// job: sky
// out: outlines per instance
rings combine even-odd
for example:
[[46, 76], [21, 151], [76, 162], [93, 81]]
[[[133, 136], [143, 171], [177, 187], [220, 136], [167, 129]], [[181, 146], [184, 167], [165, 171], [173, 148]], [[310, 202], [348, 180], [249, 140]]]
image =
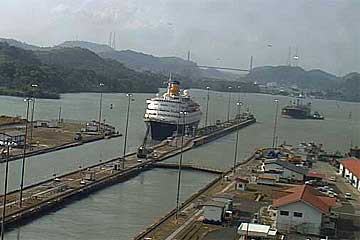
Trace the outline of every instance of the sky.
[[349, 72], [360, 71], [360, 0], [212, 0], [0, 0], [0, 37], [11, 38], [41, 46], [52, 46], [68, 40], [81, 40], [108, 44], [110, 32], [116, 32], [116, 48], [140, 51], [157, 56], [176, 56], [186, 58], [188, 49], [191, 51], [191, 59], [201, 65], [206, 65], [241, 68], [249, 68], [250, 56], [254, 56], [254, 66], [287, 64], [290, 47], [292, 55], [298, 55], [299, 59], [292, 64], [308, 69], [321, 69], [339, 75], [344, 75]]

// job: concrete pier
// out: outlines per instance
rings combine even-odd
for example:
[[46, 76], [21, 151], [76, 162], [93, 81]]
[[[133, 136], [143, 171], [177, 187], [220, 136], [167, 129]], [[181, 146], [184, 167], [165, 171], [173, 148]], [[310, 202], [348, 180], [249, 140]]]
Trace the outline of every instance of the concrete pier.
[[[19, 191], [15, 191], [8, 193], [6, 207], [5, 227], [11, 227], [26, 222], [55, 209], [60, 208], [74, 200], [84, 197], [93, 192], [108, 186], [128, 179], [145, 170], [157, 167], [165, 167], [165, 164], [161, 165], [155, 165], [162, 161], [178, 154], [181, 152], [180, 146], [168, 141], [165, 141], [152, 147], [153, 152], [152, 156], [147, 159], [138, 159], [135, 152], [126, 155], [124, 164], [126, 168], [122, 169], [123, 159], [119, 157], [103, 162], [96, 164], [85, 169], [79, 169], [70, 173], [47, 180], [24, 188], [22, 208], [19, 207]], [[241, 128], [248, 126], [256, 122], [256, 118], [249, 118], [240, 120], [232, 120], [192, 138], [185, 137], [185, 143], [182, 149], [183, 152], [207, 143]], [[189, 165], [187, 169], [209, 171], [221, 174], [221, 171], [214, 169], [206, 169]], [[3, 196], [0, 196], [0, 202], [2, 203]], [[0, 204], [0, 212], [4, 206]], [[166, 167], [176, 167], [175, 165], [171, 166]]]

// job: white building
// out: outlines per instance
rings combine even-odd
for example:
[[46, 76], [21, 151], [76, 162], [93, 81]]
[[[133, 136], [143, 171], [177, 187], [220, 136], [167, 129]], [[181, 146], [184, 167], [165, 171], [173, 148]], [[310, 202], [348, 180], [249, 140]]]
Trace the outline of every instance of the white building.
[[340, 161], [339, 170], [339, 174], [345, 178], [349, 181], [353, 187], [360, 191], [360, 160], [356, 158], [352, 157], [354, 158], [345, 159]]
[[273, 172], [274, 173], [278, 174], [281, 179], [285, 179], [294, 181], [303, 182], [308, 171], [308, 170], [302, 167], [299, 167], [291, 163], [285, 161], [279, 160], [267, 160], [269, 161], [265, 161], [262, 167], [264, 168], [264, 172], [269, 173]]
[[276, 226], [278, 230], [285, 233], [296, 232], [304, 234], [309, 234], [320, 235], [323, 222], [330, 213], [331, 209], [336, 203], [336, 199], [328, 197], [324, 195], [309, 185], [301, 185], [286, 190], [283, 194], [283, 196], [273, 201], [273, 206], [276, 210]]
[[236, 177], [235, 180], [235, 189], [239, 191], [245, 191], [246, 189], [246, 187], [249, 182], [249, 180], [244, 178], [238, 177]]
[[255, 238], [257, 239], [260, 238], [264, 240], [276, 239], [277, 233], [277, 229], [274, 229], [267, 225], [256, 224], [252, 223], [241, 223], [241, 224], [238, 228], [237, 232], [240, 237], [239, 240], [243, 240]]

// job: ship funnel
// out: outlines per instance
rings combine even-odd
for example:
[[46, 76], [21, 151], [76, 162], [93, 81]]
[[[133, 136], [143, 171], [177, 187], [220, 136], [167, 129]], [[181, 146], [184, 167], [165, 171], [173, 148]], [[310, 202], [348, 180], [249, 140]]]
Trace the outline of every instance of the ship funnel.
[[169, 78], [167, 91], [167, 95], [170, 96], [179, 96], [180, 94], [180, 86], [179, 88], [180, 83], [178, 81], [174, 80], [172, 80], [172, 75], [170, 72]]

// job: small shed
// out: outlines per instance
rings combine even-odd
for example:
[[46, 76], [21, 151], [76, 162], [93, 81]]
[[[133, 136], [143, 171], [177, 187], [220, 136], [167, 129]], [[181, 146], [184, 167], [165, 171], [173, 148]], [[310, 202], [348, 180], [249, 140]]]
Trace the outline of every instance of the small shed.
[[54, 120], [37, 120], [35, 123], [34, 127], [38, 127], [53, 128], [57, 128], [58, 126], [58, 121]]
[[203, 204], [204, 209], [203, 214], [204, 219], [203, 221], [204, 223], [215, 224], [220, 224], [222, 223], [225, 210], [225, 206], [226, 204], [222, 202], [213, 201], [209, 201]]
[[11, 131], [1, 132], [0, 135], [0, 142], [3, 146], [5, 143], [5, 142], [9, 142], [15, 146], [23, 146], [25, 142], [25, 135], [23, 132], [15, 130]]
[[237, 177], [235, 179], [235, 190], [241, 191], [245, 191], [246, 189], [246, 187], [249, 182], [249, 180], [247, 178]]
[[262, 174], [258, 176], [257, 180], [257, 184], [271, 185], [275, 185], [277, 180], [276, 176], [275, 176], [268, 174]]

